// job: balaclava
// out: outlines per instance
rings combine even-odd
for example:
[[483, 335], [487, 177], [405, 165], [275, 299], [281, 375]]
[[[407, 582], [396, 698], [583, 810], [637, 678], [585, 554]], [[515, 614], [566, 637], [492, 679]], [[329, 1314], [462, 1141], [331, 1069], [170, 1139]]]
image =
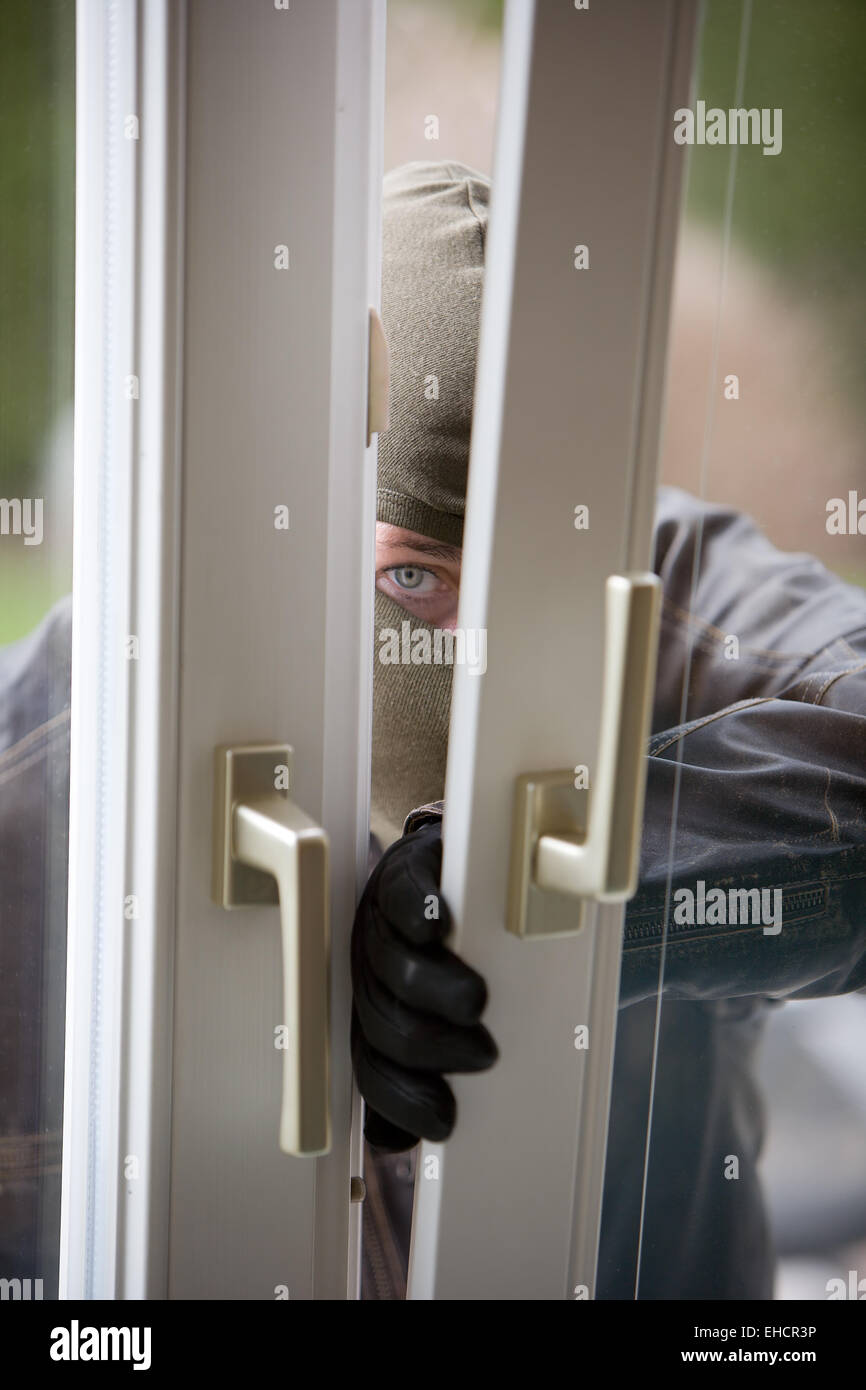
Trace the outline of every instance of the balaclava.
[[[462, 543], [489, 191], [486, 177], [458, 163], [412, 162], [390, 172], [384, 179], [382, 313], [390, 357], [390, 426], [379, 438], [377, 520], [456, 546]], [[415, 807], [443, 797], [453, 668], [447, 664], [382, 664], [384, 630], [434, 629], [378, 590], [375, 599], [375, 627], [371, 826], [384, 847], [400, 836], [405, 816]]]

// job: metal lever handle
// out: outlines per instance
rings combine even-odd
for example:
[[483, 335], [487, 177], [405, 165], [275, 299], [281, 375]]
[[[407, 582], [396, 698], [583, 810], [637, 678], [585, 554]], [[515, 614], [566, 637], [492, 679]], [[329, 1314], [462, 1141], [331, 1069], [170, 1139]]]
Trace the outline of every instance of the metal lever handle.
[[292, 750], [283, 744], [241, 748], [219, 748], [216, 755], [217, 794], [215, 808], [214, 898], [225, 907], [280, 902], [284, 996], [284, 1024], [286, 1031], [279, 1144], [283, 1151], [294, 1156], [317, 1156], [328, 1152], [331, 1142], [329, 1106], [329, 942], [328, 839], [324, 831], [274, 785], [274, 768], [291, 768]]
[[637, 885], [646, 775], [646, 745], [650, 724], [654, 689], [661, 591], [659, 577], [647, 571], [611, 576], [606, 583], [606, 621], [601, 723], [585, 830], [576, 827], [579, 793], [574, 792], [572, 771], [524, 775], [517, 781], [512, 848], [508, 928], [519, 935], [549, 935], [579, 929], [581, 918], [561, 916], [554, 927], [555, 913], [533, 925], [531, 907], [532, 889], [608, 902], [631, 898]]
[[607, 901], [627, 899], [636, 891], [646, 772], [645, 750], [652, 705], [657, 643], [657, 625], [661, 588], [658, 577], [650, 573], [610, 576], [606, 586], [606, 627], [601, 722], [594, 778], [589, 800], [589, 817], [586, 835], [541, 834], [536, 849], [536, 882], [540, 888]]

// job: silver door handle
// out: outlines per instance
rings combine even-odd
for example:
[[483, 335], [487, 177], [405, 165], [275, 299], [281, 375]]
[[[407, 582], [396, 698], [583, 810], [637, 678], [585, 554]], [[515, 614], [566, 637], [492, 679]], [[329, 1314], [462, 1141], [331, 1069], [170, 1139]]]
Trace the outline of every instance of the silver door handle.
[[280, 1149], [293, 1156], [316, 1156], [329, 1152], [331, 1141], [330, 1116], [329, 1000], [330, 986], [328, 839], [325, 831], [288, 798], [292, 762], [292, 749], [287, 745], [220, 746], [215, 753], [213, 901], [226, 908], [279, 902], [281, 923], [284, 1017], [282, 1102], [279, 1135]]
[[583, 914], [544, 912], [537, 894], [552, 893], [602, 901], [625, 900], [636, 892], [646, 777], [646, 749], [653, 703], [661, 594], [661, 580], [650, 572], [609, 576], [606, 586], [605, 646], [599, 743], [589, 790], [575, 789], [573, 770], [525, 774], [517, 779], [512, 833], [507, 928], [519, 936], [544, 936], [580, 930]]

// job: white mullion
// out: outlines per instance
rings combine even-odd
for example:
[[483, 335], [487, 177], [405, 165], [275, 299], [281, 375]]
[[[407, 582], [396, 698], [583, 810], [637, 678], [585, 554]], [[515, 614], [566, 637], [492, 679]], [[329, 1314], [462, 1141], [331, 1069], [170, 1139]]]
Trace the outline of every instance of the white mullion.
[[137, 341], [141, 375], [132, 579], [136, 630], [141, 644], [130, 733], [131, 772], [128, 797], [127, 892], [136, 894], [140, 916], [128, 926], [124, 981], [121, 1164], [127, 1154], [138, 1164], [138, 1175], [121, 1186], [118, 1240], [118, 1297], [165, 1298], [167, 1289], [171, 1092], [172, 976], [176, 874], [177, 734], [181, 472], [181, 385], [185, 4], [150, 0], [142, 14], [140, 61], [140, 228]]
[[[165, 1212], [153, 1211], [151, 1184], [154, 1148], [159, 1155], [157, 1207], [167, 1205], [167, 1104], [165, 1048], [154, 1054], [154, 1019], [168, 1020], [172, 882], [166, 852], [175, 797], [171, 744], [176, 636], [176, 545], [170, 525], [177, 496], [177, 396], [172, 353], [179, 291], [176, 165], [164, 155], [181, 131], [167, 129], [168, 111], [179, 87], [182, 64], [172, 53], [182, 35], [184, 9], [159, 0], [140, 9], [135, 0], [77, 7], [76, 355], [72, 717], [68, 958], [61, 1239], [61, 1298], [145, 1296], [148, 1278], [166, 1282], [148, 1222], [165, 1223]], [[122, 1181], [126, 1154], [138, 1159], [138, 1177]], [[123, 902], [134, 893], [141, 915], [126, 920]], [[138, 660], [128, 659], [126, 642], [133, 635], [139, 642]], [[124, 124], [133, 115], [139, 117], [138, 139]], [[138, 378], [138, 398], [128, 395], [130, 377]]]
[[[342, 556], [340, 565], [330, 564], [328, 578], [325, 718], [329, 733], [324, 762], [323, 820], [330, 834], [355, 847], [354, 873], [346, 855], [347, 870], [333, 890], [332, 919], [345, 927], [334, 931], [332, 1023], [334, 1048], [349, 1048], [348, 1023], [351, 1005], [348, 929], [368, 872], [374, 573], [377, 436], [365, 450], [362, 468], [347, 488], [345, 460], [361, 452], [367, 433], [367, 307], [379, 307], [381, 267], [381, 191], [383, 172], [385, 0], [338, 0], [336, 19], [337, 120], [335, 146], [330, 475], [329, 554]], [[360, 1099], [349, 1075], [345, 1094], [334, 1098], [336, 1132], [345, 1126], [337, 1107], [349, 1107], [351, 1136], [344, 1169], [320, 1163], [317, 1181], [317, 1240], [327, 1242], [345, 1207], [343, 1195], [351, 1178], [363, 1173], [363, 1142]], [[360, 1296], [361, 1204], [350, 1205], [346, 1297]], [[338, 1297], [329, 1263], [314, 1285], [316, 1297]], [[345, 766], [354, 766], [356, 796], [353, 804], [345, 798]], [[345, 602], [348, 575], [363, 574], [352, 604]], [[353, 652], [354, 680], [345, 682], [346, 651]], [[366, 284], [366, 305], [357, 293]]]
[[120, 165], [118, 110], [129, 102], [135, 57], [134, 9], [128, 5], [77, 7], [76, 311], [72, 701], [70, 792], [70, 853], [66, 1064], [61, 1229], [61, 1297], [110, 1297], [114, 1282], [114, 1225], [117, 1166], [112, 1156], [117, 1130], [117, 1058], [122, 898], [123, 828], [119, 821], [125, 782], [124, 680], [119, 665], [128, 604], [125, 485], [130, 461], [129, 401], [119, 410], [124, 377], [131, 373], [130, 239], [132, 215], [128, 174]]

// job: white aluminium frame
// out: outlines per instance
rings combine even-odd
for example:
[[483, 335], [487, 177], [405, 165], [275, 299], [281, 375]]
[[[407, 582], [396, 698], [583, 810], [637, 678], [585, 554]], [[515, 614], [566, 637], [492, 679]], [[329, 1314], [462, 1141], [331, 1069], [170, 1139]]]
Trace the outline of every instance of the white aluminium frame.
[[94, 0], [77, 6], [75, 415], [72, 710], [69, 917], [60, 1298], [148, 1298], [163, 1294], [167, 1269], [170, 1083], [177, 728], [183, 202], [186, 0]]
[[[178, 968], [176, 906], [181, 883], [202, 879], [203, 863], [182, 864], [179, 854], [184, 757], [180, 662], [184, 572], [193, 562], [183, 547], [200, 523], [182, 516], [190, 479], [190, 372], [200, 382], [214, 343], [185, 316], [201, 298], [207, 271], [185, 258], [186, 228], [197, 213], [213, 230], [213, 245], [225, 233], [198, 182], [187, 180], [206, 143], [211, 166], [218, 155], [206, 120], [191, 134], [195, 71], [209, 73], [206, 96], [228, 90], [235, 66], [231, 25], [243, 25], [242, 11], [197, 0], [83, 0], [77, 11], [75, 500], [69, 917], [60, 1275], [60, 1298], [147, 1299], [184, 1296], [183, 1276], [170, 1280], [169, 1243], [179, 1266], [197, 1234], [182, 1196], [190, 1174], [172, 1151], [178, 1017], [207, 1006], [207, 997], [180, 998], [185, 978]], [[327, 348], [330, 376], [320, 392], [330, 411], [322, 426], [327, 445], [327, 619], [324, 637], [325, 742], [321, 766], [308, 762], [336, 865], [332, 885], [334, 1050], [348, 1058], [348, 928], [367, 870], [376, 443], [367, 444], [368, 306], [378, 306], [386, 0], [302, 0], [291, 12], [320, 28], [334, 83], [322, 97], [334, 130], [324, 178], [332, 178], [332, 261], [317, 273], [330, 285], [329, 318], [314, 331]], [[362, 1173], [361, 1106], [346, 1062], [332, 1096], [338, 1143], [316, 1172], [314, 1297], [357, 1298], [360, 1263], [360, 1204], [349, 1205], [349, 1176]], [[255, 109], [264, 121], [279, 119], [284, 80], [272, 63]], [[257, 607], [255, 560], [240, 602], [252, 613]], [[194, 482], [201, 487], [203, 465], [193, 430]], [[231, 716], [250, 738], [252, 721], [240, 705]], [[187, 672], [201, 634], [185, 633]], [[245, 1233], [227, 1218], [225, 1250]], [[249, 1142], [276, 1145], [271, 1129]], [[246, 160], [247, 193], [256, 169]], [[234, 325], [218, 325], [228, 342]]]

